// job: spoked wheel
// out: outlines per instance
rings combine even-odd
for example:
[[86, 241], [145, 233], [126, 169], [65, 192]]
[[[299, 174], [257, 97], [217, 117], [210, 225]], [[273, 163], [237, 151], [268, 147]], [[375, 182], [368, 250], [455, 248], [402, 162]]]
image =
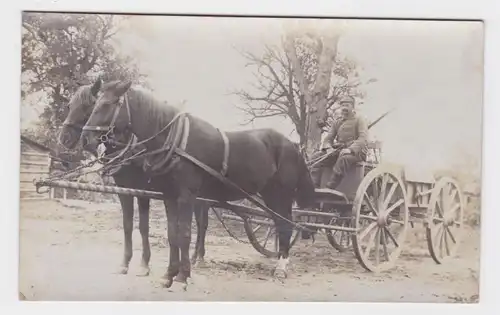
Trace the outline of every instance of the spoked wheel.
[[211, 207], [215, 215], [222, 225], [224, 229], [228, 234], [228, 235], [237, 240], [240, 240], [241, 236], [241, 232], [240, 225], [232, 223], [235, 221], [240, 223], [245, 222], [241, 216], [237, 215], [232, 211], [227, 209]]
[[406, 238], [409, 220], [409, 213], [405, 187], [402, 180], [393, 169], [386, 166], [379, 166], [368, 173], [364, 178], [357, 191], [353, 206], [353, 222], [352, 226], [356, 228], [356, 232], [352, 234], [352, 239], [355, 255], [362, 266], [369, 271], [378, 272], [391, 268], [399, 256]]
[[[338, 252], [345, 252], [349, 250], [352, 246], [351, 237], [351, 232], [342, 231], [334, 230], [327, 230], [326, 233], [327, 239], [331, 246], [335, 248]], [[352, 219], [337, 218], [333, 218], [329, 223], [329, 225], [335, 225], [343, 227], [350, 227]]]
[[462, 191], [455, 180], [447, 177], [442, 177], [435, 185], [429, 202], [426, 226], [426, 235], [428, 247], [431, 255], [435, 262], [440, 264], [445, 260], [455, 255], [459, 245], [463, 224], [464, 200]]
[[[279, 243], [274, 222], [272, 219], [260, 216], [250, 216], [244, 219], [244, 228], [251, 244], [261, 254], [269, 258], [278, 258]], [[300, 232], [295, 227], [292, 231], [292, 235], [290, 239], [290, 248], [297, 242]]]
[[[324, 216], [321, 223], [332, 226], [347, 227], [351, 227], [352, 222], [352, 218], [350, 210], [350, 205], [351, 203], [344, 194], [342, 201], [346, 204], [341, 206], [337, 205], [336, 206], [327, 203], [319, 205], [321, 206], [316, 210], [323, 212], [327, 212], [333, 214], [337, 216], [329, 218]], [[325, 233], [328, 241], [332, 247], [333, 247], [339, 252], [345, 252], [352, 249], [352, 242], [351, 238], [352, 232], [349, 232], [338, 230], [325, 229]], [[337, 202], [339, 197], [337, 195]]]

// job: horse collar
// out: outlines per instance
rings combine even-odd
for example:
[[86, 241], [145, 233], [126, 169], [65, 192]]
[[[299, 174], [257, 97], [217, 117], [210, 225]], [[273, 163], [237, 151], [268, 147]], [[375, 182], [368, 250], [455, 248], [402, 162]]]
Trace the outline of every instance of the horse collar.
[[[157, 175], [163, 175], [168, 173], [176, 165], [180, 158], [173, 153], [178, 149], [185, 151], [187, 147], [190, 129], [190, 123], [188, 114], [184, 112], [180, 112], [174, 116], [174, 118], [160, 131], [154, 137], [165, 130], [170, 128], [170, 130], [165, 141], [160, 149], [153, 151], [155, 154], [162, 154], [156, 158], [152, 157], [144, 160], [143, 168], [146, 172]], [[148, 142], [151, 139], [147, 139]]]

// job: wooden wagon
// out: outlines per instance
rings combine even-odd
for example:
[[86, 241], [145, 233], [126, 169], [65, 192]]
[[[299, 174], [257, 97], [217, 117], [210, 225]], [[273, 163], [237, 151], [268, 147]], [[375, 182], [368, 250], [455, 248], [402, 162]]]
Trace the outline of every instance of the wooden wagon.
[[[426, 180], [413, 178], [400, 167], [380, 163], [380, 146], [376, 143], [370, 143], [369, 148], [373, 159], [356, 165], [344, 178], [336, 190], [321, 188], [316, 190], [316, 206], [312, 209], [293, 209], [293, 219], [301, 226], [295, 229], [291, 241], [292, 246], [298, 241], [301, 228], [316, 232], [324, 232], [331, 245], [339, 251], [353, 250], [361, 265], [369, 271], [377, 272], [391, 268], [403, 249], [409, 226], [417, 222], [422, 224], [426, 230], [427, 243], [431, 256], [438, 263], [442, 263], [447, 257], [452, 257], [458, 248], [463, 221], [464, 197], [460, 187], [454, 179], [446, 177]], [[231, 213], [220, 213], [222, 220], [233, 220], [241, 222], [252, 246], [260, 253], [268, 257], [277, 257], [277, 242], [274, 224], [268, 212], [257, 207], [235, 202], [222, 202], [199, 198], [214, 208], [229, 210]], [[155, 199], [163, 199], [162, 194], [157, 192], [122, 188], [112, 186], [94, 185], [57, 180], [49, 182], [39, 181], [35, 185], [79, 189], [107, 193], [149, 197]], [[323, 174], [324, 179], [329, 176], [327, 168]]]

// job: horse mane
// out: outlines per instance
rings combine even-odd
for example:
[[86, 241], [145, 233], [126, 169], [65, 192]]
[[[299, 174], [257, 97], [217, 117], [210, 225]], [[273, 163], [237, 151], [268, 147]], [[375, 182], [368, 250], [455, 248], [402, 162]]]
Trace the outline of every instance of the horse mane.
[[94, 96], [92, 94], [91, 89], [92, 85], [88, 84], [90, 85], [86, 85], [80, 86], [71, 98], [70, 103], [75, 104], [80, 104], [78, 105], [85, 104], [93, 104], [95, 100]]
[[[168, 124], [173, 117], [179, 110], [175, 107], [168, 104], [164, 101], [156, 99], [150, 91], [140, 86], [132, 85], [127, 92], [130, 106], [137, 106], [137, 109], [141, 111], [145, 123], [150, 125], [155, 124], [157, 128], [162, 128]], [[116, 80], [116, 81], [107, 82], [100, 88], [104, 92], [117, 86], [115, 85], [123, 81]]]

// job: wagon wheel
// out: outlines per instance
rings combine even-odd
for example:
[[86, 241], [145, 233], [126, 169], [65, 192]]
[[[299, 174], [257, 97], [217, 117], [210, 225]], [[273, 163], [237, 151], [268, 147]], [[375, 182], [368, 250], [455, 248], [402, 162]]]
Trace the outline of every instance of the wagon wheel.
[[[261, 254], [269, 258], [277, 258], [279, 246], [278, 238], [273, 220], [265, 217], [252, 215], [247, 217], [244, 221], [244, 228], [251, 244]], [[292, 247], [298, 240], [300, 233], [295, 227], [292, 231], [292, 235], [290, 241], [290, 247]]]
[[378, 272], [391, 268], [401, 252], [406, 236], [408, 227], [409, 213], [404, 183], [393, 169], [387, 166], [379, 166], [371, 171], [365, 176], [357, 190], [353, 206], [353, 226], [357, 231], [351, 236], [356, 257], [362, 266], [369, 271]]
[[426, 235], [429, 252], [436, 263], [440, 264], [446, 259], [455, 255], [460, 242], [460, 236], [463, 225], [464, 199], [462, 191], [455, 180], [447, 177], [442, 177], [435, 185], [431, 196], [428, 208], [426, 226]]
[[[351, 238], [351, 232], [342, 231], [334, 230], [326, 230], [327, 239], [331, 246], [335, 248], [338, 252], [345, 252], [352, 247]], [[343, 227], [350, 227], [351, 223], [351, 219], [347, 219], [341, 218], [342, 219], [334, 218], [330, 220], [329, 225], [337, 225]]]
[[239, 237], [241, 233], [236, 232], [234, 226], [235, 225], [231, 223], [235, 221], [238, 222], [243, 222], [243, 220], [241, 216], [237, 215], [232, 211], [227, 209], [211, 207], [212, 210], [218, 219], [229, 236], [239, 241], [241, 241]]

